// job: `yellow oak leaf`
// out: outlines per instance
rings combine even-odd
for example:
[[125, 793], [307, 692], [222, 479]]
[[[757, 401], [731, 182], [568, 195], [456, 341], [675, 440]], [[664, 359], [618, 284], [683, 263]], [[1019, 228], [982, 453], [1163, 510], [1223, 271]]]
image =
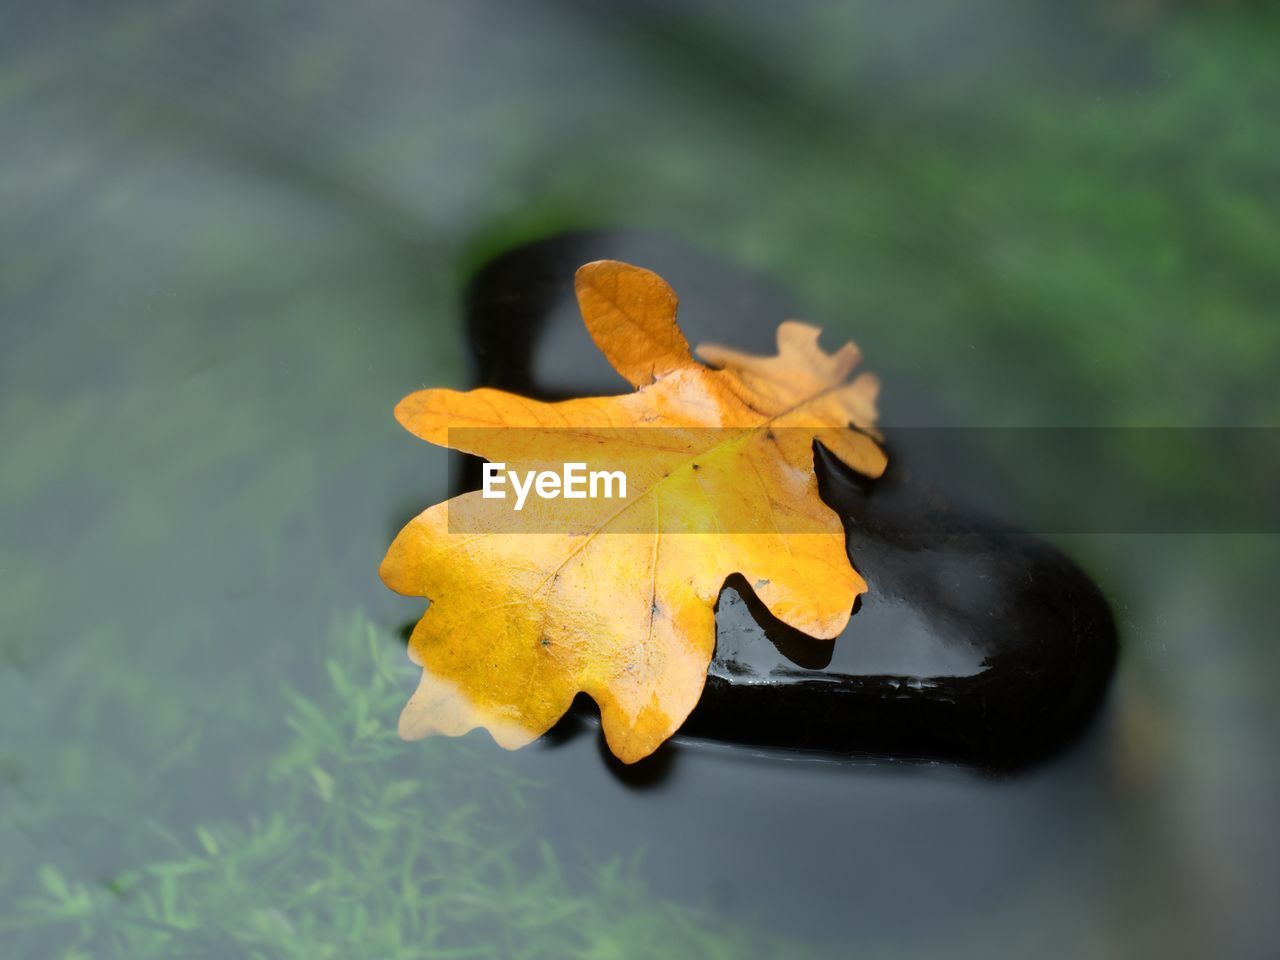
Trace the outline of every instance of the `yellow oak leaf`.
[[503, 526], [512, 508], [474, 491], [429, 508], [400, 531], [381, 565], [381, 577], [394, 591], [431, 600], [409, 643], [410, 657], [423, 668], [420, 684], [401, 715], [400, 734], [408, 739], [485, 727], [499, 744], [513, 750], [546, 733], [582, 691], [597, 703], [608, 747], [625, 763], [646, 757], [679, 728], [701, 695], [715, 643], [714, 607], [726, 578], [741, 573], [776, 618], [819, 639], [840, 634], [865, 583], [849, 562], [841, 521], [819, 496], [812, 451], [816, 439], [854, 470], [875, 478], [887, 465], [874, 428], [878, 381], [868, 373], [852, 376], [861, 356], [852, 343], [829, 355], [818, 344], [819, 329], [789, 320], [777, 329], [778, 355], [760, 358], [717, 346], [700, 346], [696, 361], [676, 321], [677, 297], [663, 279], [648, 271], [612, 260], [580, 267], [574, 283], [587, 331], [614, 368], [637, 389], [630, 394], [546, 403], [491, 389], [417, 391], [397, 404], [396, 419], [417, 437], [501, 463], [515, 474], [556, 463], [607, 461], [625, 474], [628, 488], [623, 500], [530, 498], [527, 515], [545, 522], [542, 527]]

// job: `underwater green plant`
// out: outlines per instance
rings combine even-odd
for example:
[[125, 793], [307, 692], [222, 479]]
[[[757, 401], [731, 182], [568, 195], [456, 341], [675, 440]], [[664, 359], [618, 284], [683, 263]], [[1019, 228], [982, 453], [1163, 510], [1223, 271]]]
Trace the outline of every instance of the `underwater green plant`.
[[253, 812], [241, 821], [213, 820], [180, 826], [151, 819], [119, 826], [156, 839], [157, 855], [101, 882], [46, 863], [20, 882], [11, 906], [0, 909], [0, 934], [10, 945], [5, 956], [112, 957], [396, 958], [421, 957], [595, 958], [750, 955], [763, 947], [745, 931], [729, 932], [683, 904], [654, 895], [641, 879], [637, 859], [614, 859], [577, 874], [550, 843], [518, 825], [538, 786], [487, 760], [496, 754], [472, 741], [441, 743], [424, 752], [400, 741], [394, 728], [409, 668], [397, 643], [358, 616], [334, 632], [322, 694], [311, 698], [292, 688], [282, 689], [279, 714], [286, 727], [274, 749], [244, 773]]

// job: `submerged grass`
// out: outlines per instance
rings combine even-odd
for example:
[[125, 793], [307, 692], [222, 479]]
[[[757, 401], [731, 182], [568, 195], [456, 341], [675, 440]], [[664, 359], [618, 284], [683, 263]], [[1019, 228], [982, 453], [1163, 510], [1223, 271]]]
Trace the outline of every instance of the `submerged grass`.
[[[538, 787], [496, 762], [502, 758], [467, 741], [403, 744], [390, 724], [403, 698], [406, 666], [397, 645], [362, 618], [354, 618], [336, 633], [321, 694], [311, 698], [289, 686], [280, 691], [284, 727], [277, 744], [240, 775], [248, 787], [244, 817], [174, 825], [153, 819], [117, 824], [117, 830], [136, 833], [155, 856], [101, 880], [73, 874], [49, 861], [12, 883], [13, 903], [0, 909], [0, 933], [10, 944], [6, 956], [113, 957], [395, 958], [400, 957], [594, 958], [752, 955], [762, 947], [743, 933], [726, 932], [697, 911], [653, 895], [642, 879], [636, 861], [617, 859], [586, 868], [568, 861], [528, 826], [528, 804], [537, 802]], [[195, 751], [184, 762], [200, 763]]]

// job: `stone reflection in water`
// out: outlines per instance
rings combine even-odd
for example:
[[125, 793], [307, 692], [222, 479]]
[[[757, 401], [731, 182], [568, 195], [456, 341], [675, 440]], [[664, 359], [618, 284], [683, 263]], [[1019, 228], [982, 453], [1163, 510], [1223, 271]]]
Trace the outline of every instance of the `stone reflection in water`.
[[[883, 412], [891, 467], [881, 479], [868, 482], [816, 447], [815, 462], [824, 499], [841, 514], [849, 534], [851, 560], [870, 585], [847, 629], [833, 644], [804, 637], [771, 617], [740, 578], [725, 585], [717, 616], [717, 647], [703, 697], [681, 734], [748, 744], [876, 756], [953, 760], [996, 770], [1016, 768], [1049, 755], [1084, 729], [1104, 696], [1117, 657], [1116, 629], [1105, 599], [1078, 567], [1050, 544], [964, 506], [964, 491], [947, 490], [948, 462], [909, 431], [893, 432], [893, 421], [941, 422], [922, 392], [909, 390], [911, 371], [887, 371], [864, 342], [868, 366], [885, 381]], [[714, 341], [768, 353], [778, 321], [805, 314], [765, 280], [656, 237], [628, 232], [594, 232], [562, 236], [511, 251], [482, 268], [469, 288], [466, 320], [479, 384], [545, 399], [620, 393], [627, 388], [583, 333], [571, 282], [577, 266], [594, 259], [616, 258], [655, 270], [681, 295], [680, 320], [692, 343]], [[459, 487], [478, 486], [478, 465], [471, 460], [459, 474]]]

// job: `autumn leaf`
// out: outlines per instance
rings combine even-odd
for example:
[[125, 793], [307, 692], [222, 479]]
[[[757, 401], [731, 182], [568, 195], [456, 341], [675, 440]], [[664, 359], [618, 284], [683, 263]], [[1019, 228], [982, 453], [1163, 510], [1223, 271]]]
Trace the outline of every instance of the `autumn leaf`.
[[716, 346], [700, 346], [696, 361], [676, 321], [677, 297], [664, 280], [647, 270], [610, 260], [579, 268], [574, 282], [586, 329], [613, 367], [637, 389], [622, 396], [545, 403], [490, 389], [415, 391], [399, 403], [395, 416], [411, 433], [434, 444], [461, 449], [512, 469], [605, 456], [624, 468], [629, 484], [625, 502], [545, 500], [534, 511], [565, 510], [563, 529], [523, 534], [488, 521], [465, 529], [459, 518], [495, 505], [476, 491], [432, 507], [404, 527], [382, 561], [381, 577], [392, 590], [432, 601], [409, 640], [410, 657], [423, 668], [420, 685], [400, 716], [401, 736], [460, 735], [479, 725], [507, 749], [525, 745], [550, 729], [581, 690], [596, 701], [611, 752], [628, 764], [648, 755], [679, 728], [701, 695], [715, 642], [714, 606], [727, 576], [742, 574], [775, 618], [818, 639], [840, 634], [865, 583], [849, 562], [841, 520], [820, 499], [812, 458], [815, 439], [863, 475], [879, 476], [887, 463], [874, 429], [877, 380], [867, 373], [852, 377], [861, 355], [852, 343], [828, 355], [818, 344], [819, 329], [789, 320], [777, 329], [777, 356], [753, 356]]

